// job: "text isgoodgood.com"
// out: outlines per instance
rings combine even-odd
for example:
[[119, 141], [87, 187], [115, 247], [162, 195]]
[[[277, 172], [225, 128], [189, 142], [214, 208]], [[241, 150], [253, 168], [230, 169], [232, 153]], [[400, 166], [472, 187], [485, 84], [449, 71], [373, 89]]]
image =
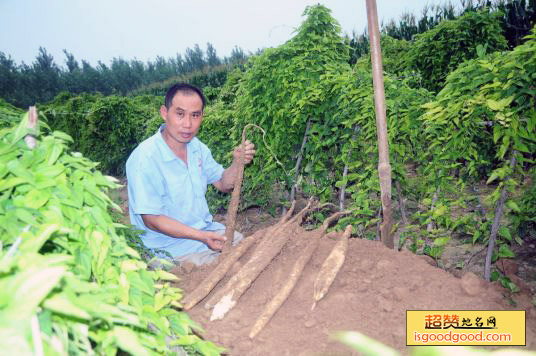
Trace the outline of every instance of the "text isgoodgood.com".
[[451, 343], [470, 342], [511, 342], [512, 338], [510, 333], [488, 333], [484, 334], [483, 330], [477, 333], [453, 333], [452, 330], [447, 333], [424, 333], [414, 332], [414, 341], [419, 342], [425, 344], [431, 342], [447, 342]]

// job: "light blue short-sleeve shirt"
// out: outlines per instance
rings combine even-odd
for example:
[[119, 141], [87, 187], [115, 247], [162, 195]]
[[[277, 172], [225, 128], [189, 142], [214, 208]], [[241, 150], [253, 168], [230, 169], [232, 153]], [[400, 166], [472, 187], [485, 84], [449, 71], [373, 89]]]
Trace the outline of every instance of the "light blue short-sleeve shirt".
[[162, 125], [154, 135], [144, 141], [132, 152], [127, 161], [126, 166], [128, 185], [129, 214], [131, 223], [139, 229], [145, 231], [141, 238], [147, 248], [165, 250], [175, 257], [203, 251], [209, 248], [203, 243], [195, 240], [184, 238], [174, 238], [150, 229], [144, 225], [141, 214], [165, 215], [195, 229], [213, 231], [225, 229], [224, 225], [214, 221], [209, 211], [205, 196], [208, 185], [220, 180], [223, 174], [224, 168], [214, 160], [208, 147], [195, 137], [187, 145], [187, 165], [173, 153], [164, 140], [161, 133], [165, 125]]

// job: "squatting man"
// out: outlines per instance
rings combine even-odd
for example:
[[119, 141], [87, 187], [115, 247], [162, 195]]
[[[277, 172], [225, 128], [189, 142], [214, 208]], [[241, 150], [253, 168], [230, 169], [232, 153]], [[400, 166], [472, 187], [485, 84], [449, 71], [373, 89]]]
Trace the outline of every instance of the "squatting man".
[[[228, 192], [233, 189], [238, 170], [241, 146], [234, 148], [232, 164], [226, 169], [214, 160], [209, 148], [196, 137], [202, 122], [206, 100], [200, 89], [188, 84], [181, 83], [171, 87], [165, 97], [165, 105], [161, 106], [160, 113], [164, 122], [154, 135], [139, 144], [129, 157], [126, 164], [130, 221], [135, 226], [144, 232], [141, 238], [147, 248], [167, 251], [177, 263], [188, 261], [198, 265], [212, 262], [218, 255], [226, 239], [224, 235], [225, 226], [215, 221], [209, 211], [205, 196], [207, 185], [211, 184], [220, 191]], [[250, 142], [245, 140], [245, 163], [249, 164], [253, 159], [256, 147]], [[242, 238], [241, 234], [235, 233], [233, 244]]]

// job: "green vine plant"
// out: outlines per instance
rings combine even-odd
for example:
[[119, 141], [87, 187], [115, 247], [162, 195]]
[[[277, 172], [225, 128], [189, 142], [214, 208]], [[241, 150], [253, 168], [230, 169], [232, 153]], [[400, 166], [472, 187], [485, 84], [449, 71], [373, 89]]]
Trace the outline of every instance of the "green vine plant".
[[[121, 210], [108, 196], [109, 190], [118, 188], [117, 180], [96, 170], [97, 163], [91, 161], [78, 152], [69, 152], [67, 144], [73, 139], [62, 131], [54, 131], [44, 136], [27, 128], [27, 118], [17, 126], [0, 129], [0, 262], [0, 341], [2, 348], [18, 355], [53, 354], [115, 354], [121, 351], [138, 355], [159, 355], [177, 351], [175, 346], [180, 345], [194, 353], [217, 355], [223, 350], [208, 341], [202, 340], [192, 332], [201, 328], [184, 313], [179, 311], [182, 291], [170, 285], [178, 277], [162, 270], [149, 270], [137, 252], [127, 244], [128, 229], [123, 225], [114, 222], [108, 211], [112, 209]], [[38, 138], [36, 147], [30, 150], [23, 138], [30, 133]]]
[[[422, 124], [425, 128], [426, 141], [433, 143], [422, 157], [422, 162], [430, 162], [422, 169], [429, 183], [441, 187], [453, 185], [461, 192], [461, 198], [466, 192], [467, 185], [473, 185], [480, 179], [485, 179], [487, 184], [495, 189], [486, 199], [492, 207], [486, 214], [484, 220], [494, 222], [488, 235], [489, 224], [482, 224], [476, 230], [473, 224], [456, 224], [468, 235], [473, 235], [473, 242], [489, 243], [495, 229], [498, 247], [491, 259], [514, 257], [509, 245], [513, 242], [511, 229], [502, 220], [502, 207], [506, 206], [509, 211], [520, 212], [519, 206], [513, 199], [507, 199], [519, 185], [518, 180], [526, 174], [524, 170], [534, 164], [533, 155], [536, 143], [536, 122], [534, 76], [536, 72], [536, 43], [534, 33], [526, 38], [526, 43], [509, 52], [496, 52], [465, 63], [447, 77], [445, 88], [440, 92], [435, 100], [425, 105], [427, 111], [422, 117]], [[451, 207], [461, 203], [455, 196], [442, 195], [446, 202]]]

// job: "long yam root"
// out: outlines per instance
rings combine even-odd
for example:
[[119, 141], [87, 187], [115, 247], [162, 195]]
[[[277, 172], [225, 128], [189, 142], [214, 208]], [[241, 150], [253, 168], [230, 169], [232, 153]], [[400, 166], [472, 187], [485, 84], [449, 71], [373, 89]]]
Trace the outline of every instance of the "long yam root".
[[314, 310], [318, 301], [320, 301], [327, 293], [336, 276], [344, 262], [348, 245], [348, 240], [352, 231], [352, 226], [348, 224], [341, 239], [336, 243], [331, 252], [322, 265], [314, 284], [314, 301], [311, 310]]
[[312, 202], [311, 199], [306, 207], [294, 217], [273, 231], [273, 236], [266, 236], [258, 246], [254, 253], [248, 262], [244, 264], [238, 273], [232, 277], [224, 288], [219, 291], [209, 300], [205, 306], [210, 308], [212, 303], [214, 307], [210, 320], [218, 320], [223, 318], [234, 306], [242, 295], [270, 262], [281, 250], [289, 238], [288, 230], [290, 226], [296, 223], [301, 223], [301, 220], [310, 207]]
[[[254, 244], [259, 240], [262, 240], [263, 236], [270, 231], [270, 228], [266, 228], [258, 231], [240, 243], [231, 253], [226, 256], [221, 256], [222, 260], [212, 272], [200, 283], [198, 287], [184, 298], [183, 303], [183, 309], [188, 310], [192, 308], [210, 293], [215, 286], [225, 275], [238, 259]], [[281, 219], [279, 223], [285, 223], [289, 219], [293, 212], [295, 207], [295, 200], [289, 210]]]
[[319, 245], [320, 240], [319, 236], [324, 235], [330, 223], [339, 217], [348, 213], [349, 212], [339, 212], [334, 214], [325, 220], [322, 227], [312, 232], [311, 241], [303, 252], [296, 261], [289, 275], [287, 280], [278, 292], [265, 307], [262, 313], [256, 321], [249, 334], [249, 338], [254, 338], [266, 325], [281, 306], [286, 300], [296, 285], [306, 265], [309, 261], [312, 255]]
[[267, 230], [268, 229], [261, 229], [245, 239], [225, 257], [197, 287], [197, 288], [185, 297], [183, 301], [183, 309], [188, 310], [195, 306], [199, 301], [206, 297], [218, 282], [224, 277], [227, 272], [240, 257], [257, 241], [263, 237]]

